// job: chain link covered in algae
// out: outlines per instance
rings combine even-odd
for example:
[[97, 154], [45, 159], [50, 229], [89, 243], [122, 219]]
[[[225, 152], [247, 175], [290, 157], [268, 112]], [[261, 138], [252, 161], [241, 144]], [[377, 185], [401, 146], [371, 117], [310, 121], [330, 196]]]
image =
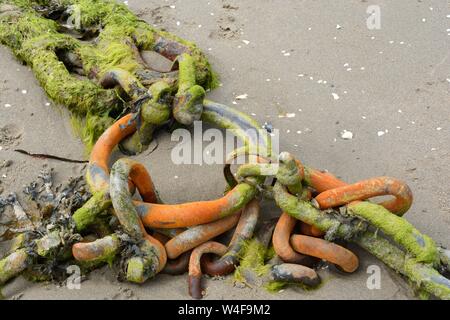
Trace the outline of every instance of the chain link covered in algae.
[[[140, 89], [144, 88], [143, 83], [149, 82], [153, 83], [161, 81], [171, 86], [170, 90], [176, 90], [177, 85], [173, 80], [170, 73], [160, 73], [149, 68], [141, 57], [139, 51], [144, 50], [155, 51], [172, 60], [183, 53], [188, 53], [193, 60], [193, 70], [188, 70], [186, 77], [206, 89], [215, 87], [215, 79], [206, 58], [194, 44], [169, 33], [158, 30], [140, 20], [123, 5], [110, 1], [82, 0], [38, 0], [34, 1], [18, 0], [2, 1], [0, 17], [0, 42], [11, 48], [15, 55], [30, 66], [45, 91], [52, 100], [67, 107], [71, 111], [74, 121], [86, 145], [90, 148], [104, 130], [110, 126], [130, 105], [126, 100], [140, 98]], [[128, 81], [129, 88], [107, 88], [101, 83], [107, 73], [119, 69], [126, 78], [118, 79], [120, 83]], [[72, 17], [75, 23], [68, 25], [67, 20]], [[128, 90], [125, 94], [120, 90]]]
[[[215, 87], [216, 79], [206, 58], [194, 44], [169, 33], [155, 29], [139, 19], [123, 5], [112, 1], [92, 0], [0, 0], [0, 42], [11, 48], [16, 56], [30, 66], [45, 91], [52, 100], [68, 108], [86, 146], [90, 150], [104, 131], [118, 123], [122, 133], [112, 131], [107, 134], [100, 149], [92, 153], [86, 179], [93, 196], [72, 215], [73, 232], [86, 237], [91, 226], [98, 224], [113, 210], [111, 200], [108, 164], [98, 160], [108, 160], [111, 151], [120, 141], [122, 151], [132, 154], [142, 152], [149, 144], [155, 129], [173, 118], [180, 124], [189, 125], [196, 120], [202, 120], [226, 129], [262, 129], [260, 125], [250, 117], [236, 110], [205, 99], [205, 91]], [[354, 242], [381, 260], [388, 266], [404, 276], [418, 289], [422, 297], [434, 296], [443, 299], [450, 299], [450, 281], [442, 275], [449, 270], [449, 252], [437, 246], [432, 239], [422, 234], [404, 219], [396, 216], [382, 206], [365, 201], [347, 203], [340, 212], [320, 210], [315, 204], [299, 197], [306, 187], [320, 192], [338, 187], [345, 183], [335, 180], [325, 188], [316, 181], [327, 176], [313, 169], [299, 166], [294, 158], [283, 154], [276, 184], [271, 188], [264, 187], [261, 166], [243, 165], [237, 173], [242, 179], [238, 182], [228, 174], [230, 206], [218, 212], [216, 220], [238, 212], [260, 192], [270, 195], [285, 213], [324, 232], [327, 240], [341, 239]], [[127, 280], [141, 283], [163, 269], [164, 259], [156, 259], [162, 247], [153, 246], [156, 240], [148, 235], [137, 237], [126, 233], [127, 228], [105, 225], [100, 238], [88, 243], [81, 242], [73, 245], [72, 253], [58, 258], [61, 262], [76, 258], [87, 271], [105, 263], [112, 264], [120, 256], [122, 265], [128, 265]], [[271, 290], [275, 290], [290, 281], [280, 282], [270, 275], [290, 268], [276, 268], [280, 259], [268, 248], [272, 234], [260, 229], [260, 236], [243, 238], [237, 258], [235, 277], [238, 281], [258, 283]], [[62, 244], [57, 233], [50, 233], [42, 237], [14, 245], [9, 254], [0, 261], [0, 285], [32, 266], [36, 256], [45, 260]], [[173, 62], [171, 70], [163, 72], [150, 68], [141, 56], [141, 52], [147, 50], [157, 52]], [[146, 210], [152, 210], [152, 203], [143, 203], [127, 209], [121, 218], [142, 217]], [[236, 130], [236, 135], [249, 145], [256, 145], [270, 151], [270, 139], [256, 141], [241, 130]], [[123, 209], [127, 199], [115, 198], [114, 210]], [[183, 229], [166, 229], [172, 238]], [[139, 177], [133, 177], [133, 182], [140, 192]], [[138, 218], [132, 227], [143, 227]], [[122, 189], [127, 177], [123, 176]]]

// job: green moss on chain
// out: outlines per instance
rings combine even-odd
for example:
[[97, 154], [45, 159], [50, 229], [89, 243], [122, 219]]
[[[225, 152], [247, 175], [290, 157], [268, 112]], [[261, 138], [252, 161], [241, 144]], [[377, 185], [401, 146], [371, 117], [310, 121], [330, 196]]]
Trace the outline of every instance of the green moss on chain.
[[96, 251], [101, 253], [94, 258], [90, 260], [79, 262], [81, 266], [89, 270], [99, 266], [106, 263], [110, 266], [112, 266], [114, 260], [120, 249], [121, 243], [120, 238], [115, 234], [113, 234], [94, 241], [90, 244], [98, 248]]
[[[324, 232], [333, 230], [333, 236], [340, 238], [346, 239], [350, 238], [358, 231], [356, 227], [355, 228], [347, 224], [342, 223], [334, 217], [316, 208], [309, 202], [300, 199], [288, 193], [285, 187], [277, 182], [273, 188], [275, 201], [280, 208], [285, 212], [297, 219], [314, 226]], [[360, 226], [363, 230], [363, 225]]]
[[[115, 115], [120, 115], [125, 108], [115, 89], [103, 89], [93, 78], [99, 79], [106, 72], [113, 68], [120, 68], [134, 74], [145, 67], [140, 62], [138, 49], [151, 50], [155, 49], [156, 39], [162, 37], [175, 41], [187, 47], [195, 63], [194, 73], [197, 82], [206, 88], [211, 88], [215, 80], [207, 59], [195, 45], [176, 36], [153, 28], [133, 14], [125, 5], [106, 0], [43, 0], [39, 1], [12, 0], [6, 1], [20, 8], [12, 14], [7, 13], [0, 16], [0, 42], [10, 47], [18, 58], [30, 66], [49, 97], [56, 102], [66, 106], [74, 116], [72, 122], [89, 150], [100, 135], [115, 119]], [[95, 42], [80, 41], [69, 35], [60, 32], [60, 27], [57, 22], [46, 18], [33, 9], [38, 5], [45, 7], [53, 6], [68, 9], [75, 17], [75, 13], [80, 19], [80, 25], [74, 24], [76, 31], [83, 32], [89, 29], [98, 30], [99, 34]], [[84, 72], [90, 79], [72, 74], [58, 56], [58, 52], [72, 52], [81, 60]]]
[[428, 293], [445, 300], [450, 300], [450, 280], [441, 275], [441, 274], [430, 266], [419, 262], [414, 258], [407, 258], [405, 264], [405, 270], [410, 280], [416, 283], [419, 287], [421, 289]]
[[351, 214], [362, 218], [381, 230], [387, 235], [391, 237], [395, 242], [402, 246], [415, 257], [418, 262], [429, 263], [435, 266], [439, 265], [440, 261], [438, 251], [434, 241], [429, 237], [420, 233], [416, 228], [406, 220], [393, 214], [383, 207], [379, 205], [367, 202], [359, 202], [357, 203], [353, 203], [348, 206], [348, 212]]
[[255, 238], [243, 242], [242, 247], [239, 253], [240, 265], [236, 269], [234, 273], [234, 277], [235, 281], [243, 283], [247, 283], [246, 277], [251, 273], [259, 277], [265, 276], [269, 273], [271, 266], [265, 263], [266, 259], [267, 248], [259, 241]]
[[85, 229], [95, 221], [99, 214], [111, 207], [111, 201], [107, 193], [103, 192], [97, 192], [80, 208], [72, 215], [74, 221], [78, 232]]
[[4, 258], [0, 260], [0, 286], [6, 282], [10, 279], [16, 276], [24, 270], [28, 266], [28, 262], [30, 258], [28, 254], [26, 249], [19, 249], [10, 254]]
[[102, 133], [114, 123], [114, 119], [106, 113], [102, 115], [98, 115], [92, 114], [89, 112], [83, 117], [73, 114], [71, 120], [72, 127], [77, 135], [79, 136], [86, 147], [86, 154], [89, 154], [98, 138], [100, 137]]

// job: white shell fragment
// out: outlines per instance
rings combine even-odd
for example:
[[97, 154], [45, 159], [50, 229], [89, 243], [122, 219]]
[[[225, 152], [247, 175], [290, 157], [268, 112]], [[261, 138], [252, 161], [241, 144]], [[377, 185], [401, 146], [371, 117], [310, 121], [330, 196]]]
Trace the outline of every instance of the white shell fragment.
[[236, 98], [234, 99], [239, 100], [243, 100], [248, 98], [248, 94], [247, 93], [240, 95], [236, 96]]
[[340, 134], [342, 139], [346, 140], [350, 140], [353, 139], [353, 135], [354, 136], [352, 132], [351, 131], [343, 130]]

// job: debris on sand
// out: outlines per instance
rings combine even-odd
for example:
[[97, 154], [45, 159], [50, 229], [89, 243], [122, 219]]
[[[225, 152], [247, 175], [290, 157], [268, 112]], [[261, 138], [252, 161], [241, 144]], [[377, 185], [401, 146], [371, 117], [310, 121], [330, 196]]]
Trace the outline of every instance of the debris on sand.
[[3, 148], [7, 149], [12, 146], [17, 145], [18, 145], [22, 136], [22, 132], [16, 125], [12, 124], [8, 124], [3, 127], [0, 128], [0, 146], [5, 147]]
[[350, 140], [353, 139], [353, 135], [354, 136], [352, 132], [350, 131], [348, 131], [344, 129], [340, 134], [342, 139], [346, 140]]

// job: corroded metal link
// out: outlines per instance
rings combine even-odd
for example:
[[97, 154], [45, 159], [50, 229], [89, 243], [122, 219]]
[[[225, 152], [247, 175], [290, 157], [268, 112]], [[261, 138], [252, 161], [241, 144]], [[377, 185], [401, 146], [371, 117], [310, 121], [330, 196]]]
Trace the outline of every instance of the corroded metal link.
[[212, 222], [229, 216], [235, 213], [244, 207], [249, 201], [255, 197], [257, 191], [255, 187], [246, 183], [240, 183], [224, 196], [215, 200], [183, 203], [181, 204], [157, 204], [138, 201], [133, 202], [145, 226], [153, 228], [172, 228], [189, 227]]
[[337, 265], [347, 272], [355, 272], [359, 265], [359, 261], [356, 255], [347, 249], [334, 243], [321, 239], [303, 235], [291, 235], [290, 242], [294, 250], [300, 253], [311, 256], [326, 260]]
[[378, 177], [361, 181], [353, 184], [332, 189], [320, 193], [315, 199], [320, 206], [321, 209], [336, 207], [358, 200], [366, 200], [376, 196], [391, 195], [395, 197], [395, 199], [379, 203], [384, 207], [391, 212], [400, 216], [407, 212], [411, 206], [413, 198], [410, 188], [404, 183], [396, 179], [388, 177]]
[[203, 113], [200, 119], [217, 127], [229, 130], [242, 141], [249, 154], [252, 154], [267, 157], [272, 156], [272, 150], [271, 137], [269, 133], [262, 129], [261, 125], [249, 116], [237, 110], [225, 105], [206, 99], [203, 102]]
[[167, 261], [166, 265], [162, 271], [160, 272], [164, 274], [175, 275], [180, 275], [185, 273], [188, 272], [189, 267], [189, 263], [191, 252], [192, 251], [187, 251], [180, 255], [177, 259], [169, 260]]
[[86, 179], [91, 189], [91, 193], [102, 192], [109, 192], [109, 162], [112, 151], [125, 137], [135, 132], [137, 123], [135, 114], [128, 114], [114, 123], [114, 124], [103, 133], [97, 141], [91, 153], [86, 175]]
[[5, 283], [12, 278], [16, 277], [29, 266], [31, 259], [26, 249], [18, 249], [7, 256], [0, 260], [0, 285]]
[[[265, 176], [273, 173], [273, 171], [270, 163], [270, 159], [254, 154], [250, 154], [246, 148], [240, 148], [242, 149], [237, 149], [227, 156], [226, 164], [225, 164], [223, 169], [224, 177], [227, 182], [229, 188], [235, 187], [238, 183], [237, 177], [241, 180], [245, 180], [247, 178], [253, 178], [253, 183], [263, 183], [263, 179], [257, 177]], [[244, 164], [239, 167], [235, 177], [231, 170], [231, 165], [234, 160], [240, 156], [248, 156], [251, 163]]]
[[129, 72], [123, 69], [119, 68], [112, 68], [106, 72], [100, 80], [99, 83], [103, 88], [108, 89], [115, 88], [117, 85], [120, 86], [131, 99], [136, 100], [147, 94], [148, 90], [140, 83], [140, 81]]
[[72, 254], [74, 258], [78, 261], [87, 263], [91, 265], [97, 265], [104, 262], [111, 263], [119, 251], [120, 246], [121, 242], [117, 235], [112, 234], [97, 240], [90, 242], [83, 242], [75, 243], [72, 247]]
[[326, 234], [315, 227], [315, 226], [307, 224], [308, 223], [301, 222], [300, 225], [300, 230], [301, 234], [302, 234], [315, 237], [322, 237]]
[[[296, 219], [283, 211], [275, 227], [272, 241], [274, 249], [276, 253], [284, 262], [288, 263], [303, 264], [301, 265], [312, 266], [316, 260], [314, 258], [295, 252], [291, 246], [289, 239], [295, 226], [299, 220]], [[306, 189], [305, 189], [301, 199], [308, 200], [311, 198], [311, 193]]]
[[332, 230], [335, 237], [345, 239], [351, 238], [356, 233], [366, 230], [367, 226], [366, 222], [358, 222], [358, 224], [354, 225], [350, 223], [343, 223], [333, 216], [316, 208], [308, 201], [301, 200], [297, 197], [290, 194], [287, 189], [281, 183], [276, 182], [273, 189], [274, 199], [278, 206], [285, 212], [297, 219], [308, 224], [313, 225], [322, 232], [326, 232]]
[[[255, 196], [256, 190], [254, 186], [244, 183], [240, 183], [223, 198], [207, 202], [197, 202], [172, 206], [168, 205], [136, 203], [139, 212], [146, 226], [157, 228], [168, 228], [192, 226], [212, 222], [235, 212], [241, 208]], [[119, 142], [136, 131], [138, 116], [130, 114], [120, 119], [104, 132], [95, 145], [92, 151], [86, 177], [94, 197], [74, 214], [74, 219], [77, 223], [77, 227], [81, 230], [94, 221], [97, 214], [109, 207], [109, 169], [108, 165], [110, 156], [113, 149]], [[248, 136], [244, 134], [247, 129], [258, 129], [257, 123], [244, 114], [234, 111], [231, 108], [208, 101], [205, 105], [206, 115], [203, 113], [209, 122], [216, 124], [224, 128], [231, 127], [236, 130], [237, 137], [248, 141]], [[204, 215], [200, 212], [186, 220], [175, 223], [174, 217], [184, 216], [183, 211], [189, 209], [185, 212], [193, 212], [199, 205]], [[253, 142], [264, 141], [264, 148], [271, 143], [264, 137]], [[153, 210], [154, 214], [152, 218], [148, 215]], [[234, 124], [237, 119], [242, 119]]]
[[385, 234], [393, 239], [396, 243], [404, 248], [409, 253], [414, 256], [417, 262], [428, 263], [434, 266], [439, 266], [440, 262], [438, 249], [434, 241], [428, 236], [421, 233], [410, 223], [406, 220], [393, 214], [382, 206], [367, 202], [353, 202], [348, 205], [348, 212], [350, 215], [359, 217], [370, 223], [375, 227], [380, 229]]
[[[188, 270], [189, 260], [191, 251], [187, 251], [178, 256], [176, 259], [168, 259], [164, 269], [160, 272], [164, 274], [175, 275], [185, 274]], [[167, 235], [160, 232], [155, 232], [151, 235], [160, 242], [165, 245], [171, 238], [171, 237], [175, 237], [179, 234], [183, 232], [183, 231], [178, 232], [178, 229], [160, 229], [157, 231], [171, 231], [172, 234]]]
[[[70, 109], [81, 130], [82, 139], [90, 146], [98, 138], [91, 155], [86, 176], [93, 197], [72, 215], [78, 233], [98, 221], [98, 215], [113, 210], [122, 230], [128, 235], [124, 238], [107, 228], [106, 236], [91, 242], [77, 243], [72, 246], [72, 256], [83, 265], [90, 267], [112, 262], [128, 238], [134, 244], [131, 257], [124, 251], [127, 281], [141, 283], [162, 271], [171, 274], [183, 274], [189, 261], [189, 294], [198, 299], [204, 295], [201, 283], [202, 271], [214, 275], [224, 275], [236, 269], [236, 276], [252, 280], [252, 274], [270, 276], [272, 280], [294, 282], [315, 286], [321, 281], [315, 270], [293, 263], [305, 263], [305, 255], [327, 260], [348, 272], [356, 271], [359, 262], [355, 254], [343, 247], [328, 241], [341, 238], [355, 242], [411, 281], [424, 292], [443, 299], [450, 299], [450, 280], [439, 273], [449, 269], [449, 253], [436, 245], [430, 237], [422, 234], [401, 216], [412, 206], [412, 192], [406, 184], [389, 177], [373, 178], [349, 185], [332, 175], [305, 166], [288, 153], [273, 154], [271, 137], [255, 120], [239, 111], [205, 99], [206, 90], [214, 87], [214, 77], [207, 59], [195, 45], [166, 32], [155, 29], [137, 17], [125, 6], [112, 1], [82, 0], [39, 1], [8, 0], [12, 5], [0, 5], [0, 42], [9, 46], [19, 58], [30, 66], [49, 97]], [[185, 126], [201, 120], [233, 132], [245, 145], [233, 154], [256, 155], [257, 162], [240, 166], [235, 179], [228, 163], [223, 170], [230, 190], [220, 199], [178, 204], [163, 204], [159, 201], [149, 174], [143, 165], [128, 159], [117, 160], [109, 174], [109, 162], [112, 150], [119, 145], [123, 153], [132, 154], [142, 152], [149, 145], [156, 128], [172, 118]], [[62, 248], [64, 240], [57, 230], [50, 230], [43, 237], [26, 241], [25, 245], [16, 246], [0, 262], [0, 286], [38, 260], [50, 259], [55, 249]], [[253, 234], [259, 215], [259, 204], [255, 197], [261, 190], [271, 192], [277, 204], [283, 211], [273, 235], [274, 250], [287, 263], [275, 265], [266, 264], [266, 248], [272, 237], [272, 228], [267, 226], [252, 240]], [[153, 70], [140, 54], [145, 50], [152, 50], [171, 60], [172, 68], [166, 72]], [[228, 247], [210, 240], [238, 224]], [[72, 5], [78, 5], [82, 27], [66, 25]], [[376, 205], [364, 200], [383, 195], [391, 195], [395, 198]], [[302, 197], [306, 187], [314, 189], [318, 194], [312, 203]], [[171, 236], [170, 240], [160, 235], [150, 236], [145, 227], [162, 230]], [[301, 220], [301, 229], [306, 235], [291, 235], [297, 220]], [[273, 173], [270, 159], [277, 156], [280, 163], [279, 171]], [[200, 262], [204, 253], [220, 255], [220, 259]], [[274, 186], [263, 187], [266, 176], [276, 177]], [[369, 226], [380, 229], [391, 241], [377, 235]], [[136, 187], [144, 201], [131, 200]], [[131, 113], [112, 124], [119, 114], [127, 113], [131, 105]], [[96, 41], [81, 41], [94, 35]], [[325, 236], [321, 240], [308, 235]], [[324, 210], [344, 206], [341, 210]], [[167, 264], [167, 257], [176, 259]], [[280, 261], [277, 256], [272, 261]]]
[[238, 256], [244, 242], [252, 238], [258, 221], [260, 208], [258, 200], [254, 199], [245, 206], [240, 217], [240, 218], [228, 247], [227, 253], [217, 260], [205, 260], [202, 266], [206, 274], [213, 276], [221, 276], [226, 275], [234, 271], [235, 267], [239, 262]]
[[237, 223], [241, 213], [236, 213], [230, 216], [210, 223], [196, 226], [190, 228], [168, 241], [165, 246], [168, 258], [175, 259], [183, 253], [192, 249], [200, 245], [233, 228]]
[[[350, 239], [385, 263], [387, 265], [407, 277], [418, 287], [435, 296], [441, 299], [450, 299], [450, 281], [443, 276], [430, 264], [426, 264], [419, 262], [414, 258], [408, 260], [406, 257], [412, 254], [406, 253], [386, 239], [384, 239], [370, 231], [365, 231], [364, 223], [356, 224], [342, 224], [342, 222], [331, 216], [318, 210], [308, 203], [301, 201], [289, 194], [285, 188], [280, 184], [275, 184], [274, 189], [275, 200], [280, 207], [288, 213], [298, 219], [314, 226], [324, 232], [330, 230], [334, 231], [335, 236], [346, 239]], [[422, 256], [426, 260], [435, 258], [434, 254], [426, 254], [435, 250], [426, 250]], [[383, 211], [395, 218], [402, 219], [393, 215], [383, 207], [375, 204], [370, 204]], [[382, 220], [382, 217], [377, 212], [372, 216]], [[354, 203], [354, 205], [368, 204], [367, 202]], [[373, 213], [373, 210], [367, 211]]]
[[273, 280], [277, 281], [281, 281], [291, 283], [297, 283], [306, 285], [311, 287], [315, 287], [319, 285], [321, 281], [319, 275], [313, 269], [306, 267], [302, 265], [289, 263], [285, 263], [281, 264], [272, 266], [271, 272], [271, 276]]
[[280, 165], [278, 171], [276, 175], [277, 181], [286, 186], [291, 194], [300, 196], [303, 189], [302, 182], [304, 176], [304, 172], [303, 165], [297, 160], [288, 152], [282, 152], [279, 156]]
[[292, 232], [298, 220], [288, 214], [283, 212], [280, 217], [275, 228], [273, 235], [273, 243], [274, 249], [276, 253], [284, 262], [289, 263], [302, 264], [300, 265], [312, 266], [315, 261], [311, 257], [297, 252], [293, 250], [290, 244], [289, 240]]
[[195, 299], [200, 299], [203, 297], [204, 293], [201, 282], [202, 278], [201, 262], [201, 258], [203, 254], [209, 253], [213, 253], [221, 256], [225, 254], [227, 250], [227, 247], [217, 242], [210, 241], [205, 243], [194, 249], [191, 255], [189, 265], [189, 276], [188, 280], [189, 294]]
[[306, 184], [314, 189], [320, 193], [328, 190], [337, 188], [342, 187], [347, 185], [347, 183], [337, 178], [333, 175], [327, 172], [323, 172], [316, 169], [305, 166], [304, 169], [304, 173], [305, 175], [304, 180]]
[[86, 180], [93, 195], [91, 199], [75, 212], [72, 217], [79, 231], [83, 230], [95, 221], [96, 217], [102, 212], [110, 207], [111, 203], [109, 195], [109, 161], [112, 150], [116, 147], [119, 142], [129, 135], [135, 132], [136, 128], [136, 115], [132, 114], [128, 114], [117, 121], [100, 136], [95, 145], [91, 153], [86, 174]]
[[196, 85], [195, 70], [195, 63], [193, 58], [185, 53], [178, 56], [177, 60], [179, 67], [178, 92], [175, 96], [173, 108], [173, 117], [179, 122], [185, 125], [189, 125], [200, 119], [203, 111], [203, 101], [205, 97], [205, 91], [203, 87]]
[[[129, 159], [119, 159], [113, 166], [111, 171], [110, 186], [110, 194], [115, 213], [124, 231], [134, 239], [142, 240], [141, 249], [144, 253], [144, 257], [133, 257], [128, 261], [127, 278], [132, 281], [140, 283], [162, 270], [166, 264], [167, 258], [164, 246], [159, 241], [147, 234], [147, 233], [133, 204], [128, 187], [128, 179], [132, 180], [133, 184], [137, 186], [138, 190], [144, 190], [144, 195], [150, 199], [156, 199], [153, 186], [149, 175], [139, 175], [138, 180], [134, 180], [136, 173], [141, 173], [145, 170], [141, 164]], [[151, 265], [156, 262], [157, 266]], [[158, 257], [155, 260], [154, 256]]]
[[110, 189], [110, 194], [115, 213], [126, 233], [135, 238], [141, 238], [146, 232], [134, 207], [131, 199], [132, 195], [129, 190], [129, 181], [131, 181], [137, 188], [144, 201], [152, 202], [156, 202], [157, 198], [154, 186], [150, 176], [144, 166], [138, 162], [130, 159], [122, 158], [115, 162], [111, 170]]
[[429, 264], [420, 263], [395, 245], [390, 241], [372, 232], [365, 232], [356, 238], [355, 242], [360, 246], [382, 261], [388, 266], [399, 273], [403, 275], [413, 282], [417, 287], [428, 295], [432, 295], [440, 299], [450, 300], [450, 280], [446, 278]]

